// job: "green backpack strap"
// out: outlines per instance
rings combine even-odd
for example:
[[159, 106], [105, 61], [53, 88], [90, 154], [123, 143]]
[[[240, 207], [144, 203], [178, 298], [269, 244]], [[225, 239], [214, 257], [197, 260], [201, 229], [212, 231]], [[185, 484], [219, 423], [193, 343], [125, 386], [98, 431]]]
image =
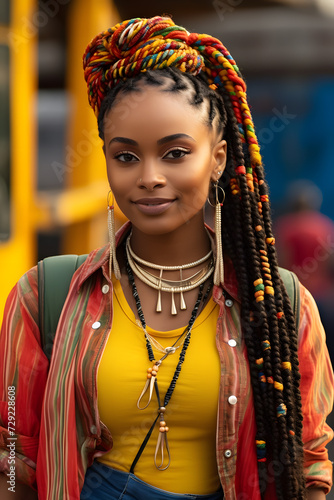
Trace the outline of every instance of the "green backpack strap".
[[38, 286], [39, 308], [39, 324], [42, 346], [45, 353], [50, 361], [54, 338], [60, 315], [68, 293], [73, 274], [87, 258], [87, 255], [62, 255], [60, 256], [48, 257], [38, 263]]
[[280, 267], [279, 269], [280, 275], [285, 286], [287, 292], [289, 296], [293, 312], [295, 317], [296, 330], [298, 333], [299, 326], [300, 304], [300, 296], [299, 281], [296, 275], [292, 272], [286, 269]]

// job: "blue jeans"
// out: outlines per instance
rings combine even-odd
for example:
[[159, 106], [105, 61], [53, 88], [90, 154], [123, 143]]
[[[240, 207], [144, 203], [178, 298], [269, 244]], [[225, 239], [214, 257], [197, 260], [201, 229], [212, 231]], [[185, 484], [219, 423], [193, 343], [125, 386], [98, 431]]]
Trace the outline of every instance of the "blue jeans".
[[116, 470], [96, 461], [87, 470], [84, 485], [80, 496], [80, 500], [222, 500], [224, 497], [222, 489], [213, 494], [207, 495], [183, 494], [168, 492], [152, 486], [144, 482], [131, 473]]

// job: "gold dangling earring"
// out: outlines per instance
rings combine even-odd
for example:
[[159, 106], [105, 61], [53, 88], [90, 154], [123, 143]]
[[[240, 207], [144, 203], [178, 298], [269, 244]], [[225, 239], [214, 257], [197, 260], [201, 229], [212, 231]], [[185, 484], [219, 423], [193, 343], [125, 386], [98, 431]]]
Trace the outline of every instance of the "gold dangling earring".
[[[215, 210], [214, 226], [216, 239], [216, 258], [214, 276], [214, 284], [219, 285], [224, 283], [224, 272], [223, 255], [222, 246], [221, 223], [221, 209], [225, 200], [225, 193], [222, 187], [218, 183], [218, 179], [213, 186], [215, 195], [214, 204], [211, 203], [209, 194], [208, 202]], [[219, 191], [220, 189], [223, 194], [223, 198], [221, 202], [219, 199]]]
[[114, 202], [113, 204], [114, 198], [112, 192], [113, 191], [109, 191], [108, 196], [108, 222], [109, 244], [110, 248], [109, 263], [109, 272], [110, 280], [112, 277], [112, 268], [114, 271], [114, 273], [117, 280], [121, 279], [121, 275], [119, 267], [116, 256], [116, 250], [115, 231], [114, 208]]

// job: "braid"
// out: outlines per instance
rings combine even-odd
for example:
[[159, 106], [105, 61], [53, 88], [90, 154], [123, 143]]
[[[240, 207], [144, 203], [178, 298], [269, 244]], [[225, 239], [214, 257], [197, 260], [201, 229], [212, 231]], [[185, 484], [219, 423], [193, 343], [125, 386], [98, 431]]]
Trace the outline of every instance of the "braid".
[[[254, 352], [257, 358], [256, 362], [264, 370], [259, 372], [257, 380], [251, 366], [251, 371], [257, 427], [256, 442], [262, 446], [259, 461], [260, 488], [263, 477], [262, 464], [266, 458], [272, 460], [278, 498], [304, 498], [304, 480], [302, 470], [302, 443], [301, 438], [302, 420], [297, 351], [297, 334], [289, 300], [279, 275], [277, 260], [272, 232], [269, 201], [259, 149], [245, 93], [246, 88], [237, 67], [229, 54], [225, 54], [228, 61], [221, 64], [221, 57], [210, 49], [209, 64], [205, 60], [208, 74], [223, 98], [228, 116], [233, 131], [230, 136], [235, 173], [230, 182], [230, 191], [236, 199], [242, 213], [242, 224], [236, 224], [236, 206], [226, 202], [223, 219], [224, 240], [229, 239], [229, 248], [233, 248], [233, 243], [238, 243], [231, 255], [238, 277], [242, 297], [242, 319], [250, 365], [254, 364]], [[266, 443], [263, 435], [265, 427], [263, 423], [264, 399], [268, 426]], [[246, 257], [248, 264], [245, 279], [240, 262]], [[248, 319], [256, 312], [258, 317], [257, 325]], [[269, 443], [271, 456], [265, 457], [265, 445]], [[211, 63], [212, 56], [219, 60], [219, 68]], [[260, 288], [255, 294], [260, 294], [254, 299], [254, 284]], [[262, 400], [258, 396], [258, 386], [262, 386]], [[223, 49], [213, 43], [210, 45], [224, 53]], [[289, 318], [289, 322], [285, 321], [284, 313]], [[201, 55], [206, 50], [202, 44]], [[262, 349], [258, 349], [261, 338]], [[253, 305], [253, 311], [249, 307], [249, 303]], [[240, 246], [240, 235], [243, 242]]]
[[298, 334], [290, 302], [279, 273], [271, 220], [269, 197], [258, 143], [246, 95], [246, 85], [233, 58], [221, 42], [210, 36], [187, 32], [184, 28], [176, 26], [170, 18], [157, 17], [149, 19], [133, 19], [119, 24], [95, 37], [84, 54], [84, 68], [90, 104], [98, 118], [99, 133], [102, 138], [105, 125], [105, 115], [112, 106], [119, 92], [142, 92], [140, 82], [153, 86], [164, 86], [168, 80], [171, 85], [163, 91], [178, 93], [191, 90], [190, 104], [197, 107], [206, 106], [208, 127], [216, 126], [227, 141], [227, 167], [219, 182], [226, 194], [222, 218], [222, 232], [225, 251], [230, 255], [236, 272], [241, 298], [241, 321], [249, 362], [257, 430], [254, 445], [257, 451], [260, 491], [263, 499], [270, 473], [274, 476], [278, 500], [304, 499], [305, 487], [303, 473], [302, 416], [297, 349]]

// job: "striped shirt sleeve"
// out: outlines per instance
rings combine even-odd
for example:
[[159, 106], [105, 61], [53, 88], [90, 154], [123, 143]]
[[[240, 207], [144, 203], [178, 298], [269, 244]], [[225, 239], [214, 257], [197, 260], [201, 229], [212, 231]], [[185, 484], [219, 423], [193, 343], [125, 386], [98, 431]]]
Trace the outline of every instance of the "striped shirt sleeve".
[[326, 445], [333, 437], [333, 431], [326, 423], [326, 418], [332, 409], [334, 383], [333, 372], [325, 340], [325, 334], [313, 296], [300, 284], [301, 308], [300, 313], [299, 344], [298, 353], [300, 366], [301, 380], [300, 384], [302, 401], [303, 417], [304, 467], [307, 487], [322, 488], [327, 494], [330, 489], [332, 482], [332, 464], [328, 457]]
[[38, 325], [38, 288], [37, 267], [34, 267], [21, 278], [10, 293], [6, 303], [3, 322], [0, 335], [0, 364], [1, 368], [0, 381], [0, 471], [8, 473], [12, 458], [15, 458], [15, 477], [21, 482], [36, 488], [36, 468], [41, 410], [49, 363], [41, 347]]

